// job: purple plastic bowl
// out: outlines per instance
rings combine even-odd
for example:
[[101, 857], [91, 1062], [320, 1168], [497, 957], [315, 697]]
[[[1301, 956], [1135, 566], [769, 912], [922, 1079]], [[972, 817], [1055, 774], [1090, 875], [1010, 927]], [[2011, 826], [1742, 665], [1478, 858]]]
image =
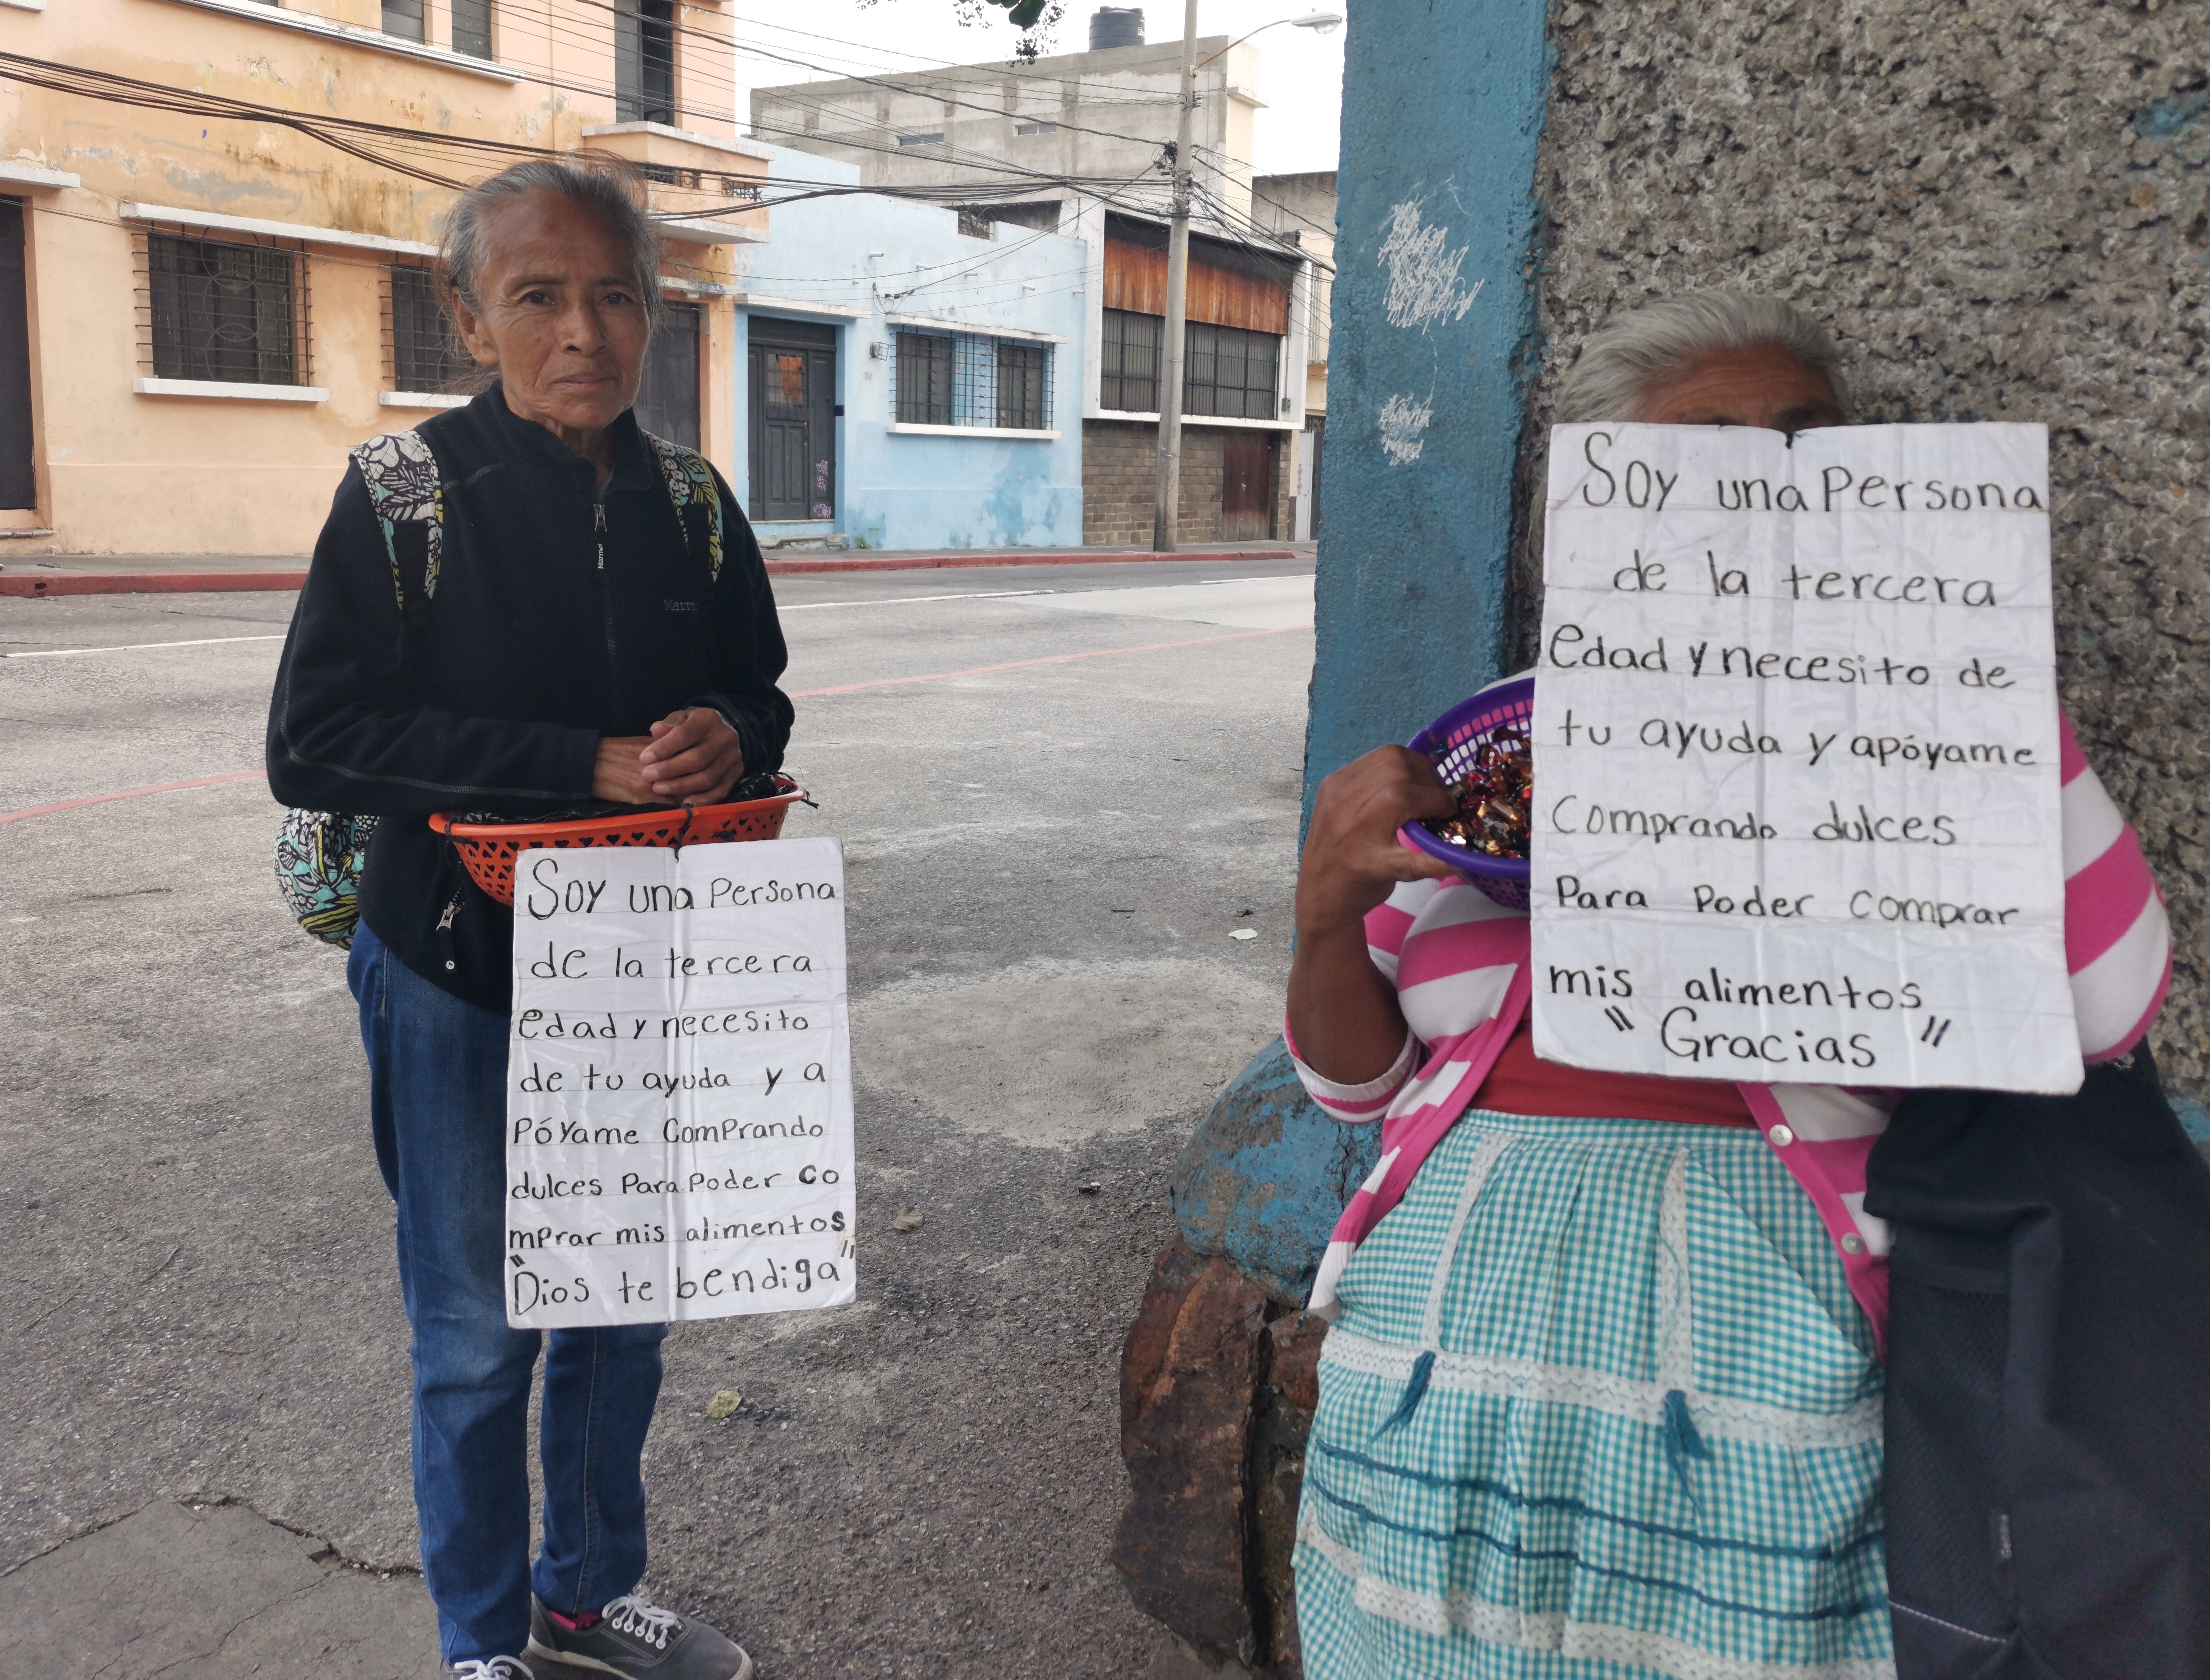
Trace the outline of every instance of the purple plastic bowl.
[[[1411, 750], [1432, 755], [1444, 783], [1454, 782], [1464, 774], [1481, 746], [1501, 726], [1517, 725], [1531, 736], [1535, 679], [1529, 675], [1494, 683], [1440, 716], [1408, 743]], [[1531, 870], [1528, 859], [1498, 859], [1450, 844], [1417, 821], [1401, 827], [1399, 835], [1411, 844], [1452, 866], [1472, 885], [1499, 903], [1523, 910], [1530, 907]]]

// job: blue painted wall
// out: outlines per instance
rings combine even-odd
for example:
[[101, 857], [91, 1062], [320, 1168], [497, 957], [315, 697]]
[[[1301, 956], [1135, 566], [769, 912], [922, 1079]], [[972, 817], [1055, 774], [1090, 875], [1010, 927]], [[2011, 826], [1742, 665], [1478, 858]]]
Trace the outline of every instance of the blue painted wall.
[[[873, 549], [1080, 545], [1082, 541], [1081, 392], [1086, 248], [1076, 239], [1002, 225], [993, 243], [959, 234], [954, 210], [871, 195], [850, 195], [776, 207], [768, 244], [737, 250], [738, 284], [747, 293], [863, 312], [854, 317], [739, 304], [735, 488], [747, 495], [748, 319], [753, 312], [834, 326], [838, 331], [838, 487], [833, 525], [759, 523], [763, 537], [836, 531]], [[1052, 440], [892, 433], [892, 313], [953, 322], [979, 333], [1008, 326], [1060, 335], [1066, 341], [1053, 346]], [[857, 182], [856, 166], [779, 148], [770, 178]], [[885, 345], [885, 359], [870, 357], [870, 344]]]
[[1307, 738], [1306, 805], [1320, 777], [1375, 745], [1402, 739], [1495, 675], [1504, 622], [1514, 470], [1535, 317], [1536, 167], [1549, 74], [1543, 0], [1350, 0], [1324, 506], [1317, 583], [1317, 646]]
[[[1350, 0], [1316, 623], [1317, 645], [1307, 746], [1305, 810], [1320, 778], [1377, 744], [1400, 740], [1496, 675], [1504, 629], [1515, 468], [1535, 329], [1535, 176], [1549, 69], [1544, 0]], [[1199, 1253], [1229, 1254], [1279, 1301], [1301, 1302], [1336, 1217], [1378, 1154], [1379, 1127], [1337, 1126], [1306, 1098], [1278, 1038], [1231, 1081], [1192, 1139], [1172, 1181], [1174, 1211], [1184, 1237]]]

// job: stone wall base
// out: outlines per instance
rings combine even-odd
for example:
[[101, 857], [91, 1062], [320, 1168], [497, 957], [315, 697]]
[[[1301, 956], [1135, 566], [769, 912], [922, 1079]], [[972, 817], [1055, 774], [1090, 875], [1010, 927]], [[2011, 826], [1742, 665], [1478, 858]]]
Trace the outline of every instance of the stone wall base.
[[1179, 1241], [1162, 1252], [1124, 1349], [1121, 1373], [1122, 1445], [1132, 1490], [1111, 1556], [1139, 1608], [1162, 1622], [1209, 1664], [1233, 1662], [1273, 1680], [1302, 1680], [1295, 1621], [1292, 1556], [1305, 1446], [1317, 1405], [1317, 1362], [1325, 1322], [1274, 1303], [1258, 1283], [1224, 1257], [1200, 1257]]

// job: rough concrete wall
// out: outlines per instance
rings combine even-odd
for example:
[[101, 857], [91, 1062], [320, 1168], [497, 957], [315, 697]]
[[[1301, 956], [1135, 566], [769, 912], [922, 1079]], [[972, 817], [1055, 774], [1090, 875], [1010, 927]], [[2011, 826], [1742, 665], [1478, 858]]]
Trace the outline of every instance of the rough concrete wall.
[[2089, 756], [2140, 833], [2175, 916], [2177, 976], [2154, 1042], [2169, 1075], [2195, 1091], [2210, 1084], [2210, 6], [2170, 0], [1958, 0], [1932, 26], [1923, 0], [1566, 0], [1550, 15], [1556, 67], [1537, 182], [1546, 218], [1541, 325], [1547, 350], [1521, 451], [1515, 578], [1519, 653], [1528, 652], [1540, 517], [1527, 518], [1556, 375], [1588, 330], [1617, 309], [1695, 285], [1734, 284], [1778, 293], [1831, 322], [1845, 347], [1861, 419], [2043, 421], [2050, 427], [2059, 655], [2066, 704]]
[[[1154, 540], [1157, 465], [1157, 428], [1140, 422], [1086, 420], [1083, 435], [1083, 541], [1086, 546], [1135, 547], [1147, 549]], [[1216, 429], [1186, 427], [1183, 433], [1179, 539], [1185, 543], [1217, 541], [1220, 529], [1223, 468], [1222, 432]]]

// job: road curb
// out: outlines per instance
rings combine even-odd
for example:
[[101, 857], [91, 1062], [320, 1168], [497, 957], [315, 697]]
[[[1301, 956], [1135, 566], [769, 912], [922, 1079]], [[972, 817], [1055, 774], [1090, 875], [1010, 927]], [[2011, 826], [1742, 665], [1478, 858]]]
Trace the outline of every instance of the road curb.
[[305, 583], [306, 571], [118, 573], [67, 573], [0, 575], [0, 595], [32, 598], [101, 594], [299, 589]]
[[[768, 558], [764, 565], [770, 576], [1072, 565], [1293, 560], [1300, 557], [1285, 547], [1188, 553], [1090, 550], [1020, 553], [957, 553], [933, 555], [871, 558], [842, 556], [798, 559]], [[0, 596], [38, 598], [99, 594], [294, 590], [305, 584], [305, 570], [242, 572], [203, 572], [0, 574]]]

